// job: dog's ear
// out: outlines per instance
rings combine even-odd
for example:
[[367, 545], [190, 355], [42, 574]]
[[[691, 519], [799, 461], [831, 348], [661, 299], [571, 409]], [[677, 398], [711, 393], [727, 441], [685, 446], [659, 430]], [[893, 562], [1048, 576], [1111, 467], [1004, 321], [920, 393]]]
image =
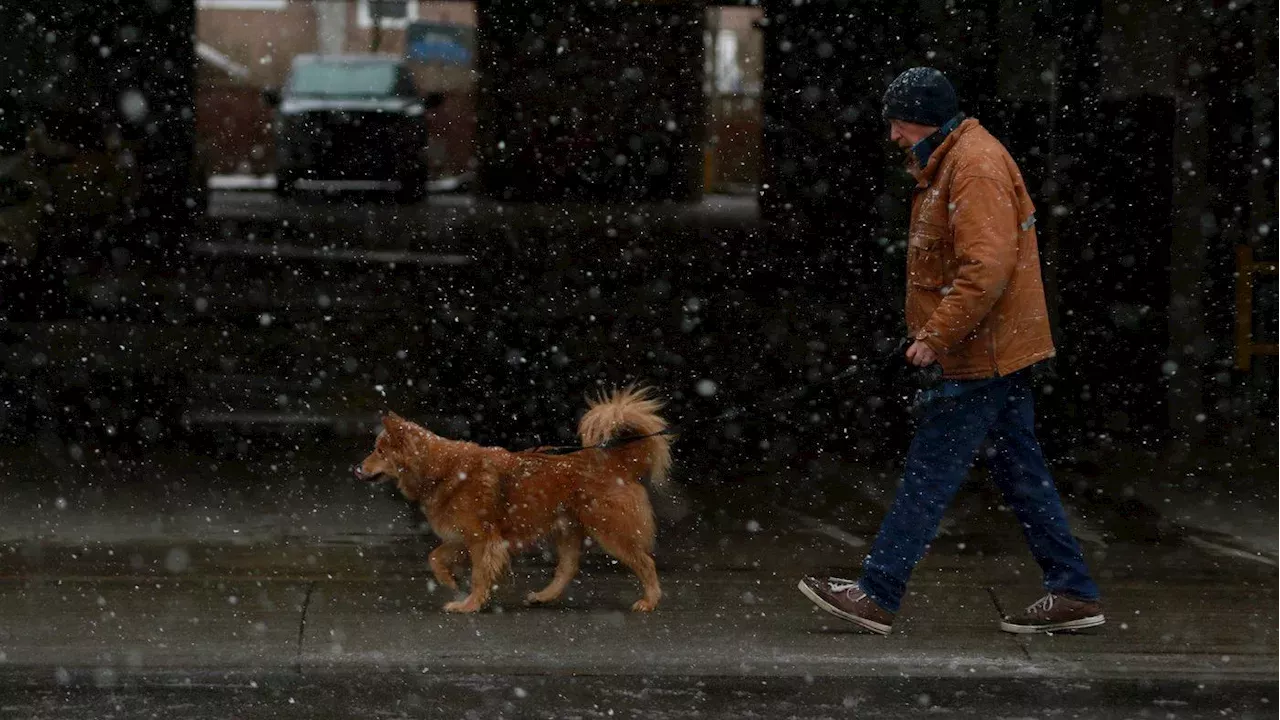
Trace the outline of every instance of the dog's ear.
[[408, 422], [403, 418], [393, 412], [388, 412], [382, 419], [382, 424], [384, 429], [390, 437], [397, 438], [407, 429]]

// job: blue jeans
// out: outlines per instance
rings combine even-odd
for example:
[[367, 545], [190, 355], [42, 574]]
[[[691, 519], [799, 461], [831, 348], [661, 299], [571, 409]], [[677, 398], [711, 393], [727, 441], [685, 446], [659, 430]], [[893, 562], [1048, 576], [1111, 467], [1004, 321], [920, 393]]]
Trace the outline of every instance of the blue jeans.
[[882, 608], [897, 613], [911, 573], [937, 532], [942, 515], [965, 478], [981, 444], [989, 437], [996, 455], [991, 459], [991, 475], [1021, 524], [1032, 554], [1044, 572], [1044, 587], [1050, 592], [1083, 600], [1097, 600], [1099, 592], [1086, 567], [1080, 547], [1070, 532], [1066, 515], [1034, 432], [1034, 405], [1026, 370], [1009, 376], [969, 381], [945, 381], [935, 388], [921, 392], [917, 402], [919, 426], [908, 453], [903, 480], [865, 562], [859, 586]]

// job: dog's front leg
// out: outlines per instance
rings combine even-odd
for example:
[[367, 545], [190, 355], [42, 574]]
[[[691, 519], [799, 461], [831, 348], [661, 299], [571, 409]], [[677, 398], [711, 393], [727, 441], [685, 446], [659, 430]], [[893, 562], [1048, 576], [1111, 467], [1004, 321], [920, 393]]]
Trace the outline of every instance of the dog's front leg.
[[439, 583], [453, 590], [458, 590], [457, 583], [453, 575], [453, 567], [459, 563], [463, 558], [466, 548], [462, 542], [447, 540], [429, 554], [429, 565], [434, 576]]
[[486, 537], [467, 546], [472, 560], [472, 577], [470, 594], [464, 600], [447, 603], [443, 609], [448, 612], [468, 613], [480, 611], [487, 602], [495, 582], [505, 569], [509, 559], [506, 543], [499, 537]]

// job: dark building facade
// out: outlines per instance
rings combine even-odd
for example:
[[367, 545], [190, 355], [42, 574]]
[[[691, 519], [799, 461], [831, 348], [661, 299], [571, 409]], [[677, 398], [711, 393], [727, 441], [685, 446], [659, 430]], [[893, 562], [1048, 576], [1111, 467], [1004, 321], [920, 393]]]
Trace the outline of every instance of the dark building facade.
[[495, 197], [513, 200], [623, 202], [697, 199], [701, 192], [703, 144], [703, 7], [700, 3], [664, 2], [535, 3], [480, 1], [478, 9], [478, 148], [485, 192]]
[[[880, 93], [900, 70], [919, 63], [939, 67], [952, 78], [968, 111], [1005, 142], [1023, 169], [1041, 216], [1043, 252], [1060, 355], [1048, 412], [1062, 441], [1119, 439], [1250, 442], [1261, 431], [1275, 433], [1275, 358], [1260, 353], [1247, 369], [1238, 361], [1241, 343], [1275, 346], [1275, 270], [1256, 272], [1250, 315], [1239, 311], [1239, 250], [1266, 261], [1276, 258], [1276, 5], [1256, 2], [936, 2], [764, 0], [763, 165], [758, 196], [761, 225], [729, 242], [709, 243], [698, 229], [628, 254], [633, 258], [702, 258], [701, 293], [754, 308], [697, 344], [697, 352], [744, 342], [740, 333], [762, 328], [757, 354], [774, 358], [758, 383], [829, 374], [900, 332], [904, 235], [910, 188], [880, 117]], [[671, 1], [542, 3], [483, 0], [476, 6], [478, 195], [497, 201], [635, 208], [637, 203], [696, 204], [702, 194], [705, 3]], [[35, 126], [51, 131], [72, 156], [94, 156], [129, 176], [107, 212], [128, 227], [118, 243], [180, 251], [184, 238], [199, 231], [202, 197], [192, 159], [193, 0], [83, 1], [3, 4], [0, 25], [17, 29], [0, 58], [0, 71], [13, 81], [3, 105], [5, 153], [21, 155]], [[585, 243], [566, 242], [560, 262], [572, 273], [577, 252], [583, 268], [607, 254], [610, 235]], [[509, 238], [483, 251], [490, 258], [521, 242]], [[669, 285], [685, 271], [659, 268], [650, 269]], [[53, 251], [50, 268], [65, 271], [65, 249]], [[61, 275], [40, 281], [60, 288]], [[789, 355], [769, 345], [799, 347]]]

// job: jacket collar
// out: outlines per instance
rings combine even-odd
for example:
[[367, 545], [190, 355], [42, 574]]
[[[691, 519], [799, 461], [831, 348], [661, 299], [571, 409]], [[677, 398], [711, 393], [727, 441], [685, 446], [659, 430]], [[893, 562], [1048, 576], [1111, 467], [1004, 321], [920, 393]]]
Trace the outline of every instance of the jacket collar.
[[[913, 146], [907, 160], [907, 169], [917, 180], [918, 187], [923, 188], [929, 186], [937, 172], [943, 159], [958, 140], [966, 134], [980, 126], [977, 120], [958, 115], [932, 135]], [[922, 167], [920, 163], [921, 154], [925, 157], [926, 163]]]

